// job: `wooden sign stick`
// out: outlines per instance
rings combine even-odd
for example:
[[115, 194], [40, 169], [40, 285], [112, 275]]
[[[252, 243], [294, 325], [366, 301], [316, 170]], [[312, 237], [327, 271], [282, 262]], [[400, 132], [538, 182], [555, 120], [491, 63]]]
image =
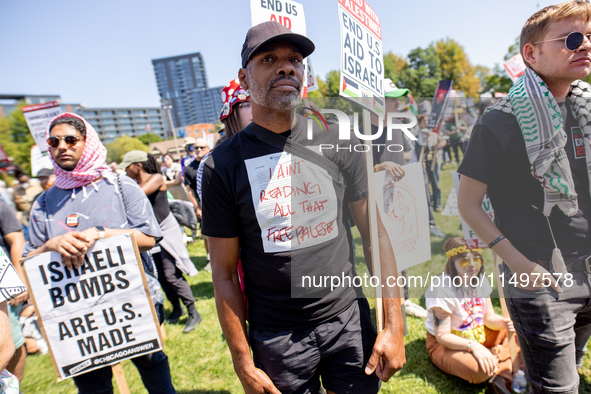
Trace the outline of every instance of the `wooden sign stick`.
[[[505, 299], [504, 290], [501, 285], [500, 274], [500, 267], [502, 263], [501, 259], [495, 252], [491, 250], [493, 258], [493, 262], [495, 273], [497, 280], [497, 285], [501, 306], [503, 318], [510, 318]], [[516, 334], [512, 332], [507, 332], [511, 357], [513, 373], [514, 373], [519, 369], [517, 348], [515, 336]]]
[[[377, 218], [377, 207], [375, 201], [375, 196], [373, 168], [373, 153], [370, 148], [366, 153], [366, 164], [368, 184], [368, 211], [370, 232], [371, 250], [371, 265], [373, 269], [373, 275], [381, 279], [381, 270], [378, 233]], [[377, 326], [378, 332], [384, 330], [384, 316], [382, 292], [382, 287], [375, 287], [376, 299], [375, 305]], [[363, 126], [364, 134], [371, 135], [371, 113], [367, 110], [363, 108]]]
[[128, 386], [126, 380], [123, 369], [122, 368], [121, 363], [116, 363], [111, 366], [116, 382], [120, 394], [130, 394], [130, 391]]

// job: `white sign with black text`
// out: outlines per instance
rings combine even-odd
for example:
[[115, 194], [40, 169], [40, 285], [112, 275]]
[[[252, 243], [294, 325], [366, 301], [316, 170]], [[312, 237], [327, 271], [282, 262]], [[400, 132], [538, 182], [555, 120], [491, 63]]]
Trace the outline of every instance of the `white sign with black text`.
[[97, 241], [85, 256], [85, 264], [78, 269], [69, 270], [61, 263], [61, 254], [54, 252], [45, 253], [26, 259], [24, 265], [29, 285], [54, 362], [59, 378], [67, 378], [128, 359], [161, 350], [162, 346], [155, 310], [149, 293], [140, 257], [131, 235], [121, 235]]

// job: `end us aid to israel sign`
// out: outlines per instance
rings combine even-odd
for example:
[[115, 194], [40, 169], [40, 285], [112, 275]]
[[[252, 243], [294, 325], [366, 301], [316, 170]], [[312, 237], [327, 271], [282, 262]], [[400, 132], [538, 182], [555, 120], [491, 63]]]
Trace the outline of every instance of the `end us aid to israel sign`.
[[339, 0], [338, 4], [341, 39], [341, 67], [340, 96], [346, 97], [365, 108], [377, 114], [384, 112], [384, 102], [383, 83], [384, 75], [382, 41], [382, 36], [379, 18], [366, 1], [362, 0]]

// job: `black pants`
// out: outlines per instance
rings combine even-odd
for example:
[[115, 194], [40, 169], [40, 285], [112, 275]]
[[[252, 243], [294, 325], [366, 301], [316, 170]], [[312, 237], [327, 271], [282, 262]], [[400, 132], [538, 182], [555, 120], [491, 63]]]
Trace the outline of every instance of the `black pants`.
[[[462, 153], [464, 153], [463, 144], [460, 139], [456, 140], [451, 140], [450, 138], [450, 144], [453, 151], [455, 155], [456, 161], [459, 165], [460, 163], [459, 150], [462, 150]], [[451, 155], [450, 153], [450, 157], [451, 159]]]
[[158, 272], [158, 279], [166, 296], [173, 305], [177, 305], [179, 298], [185, 306], [193, 305], [195, 301], [190, 286], [177, 266], [176, 267], [174, 258], [163, 248], [161, 248], [161, 252], [153, 254], [154, 261]]

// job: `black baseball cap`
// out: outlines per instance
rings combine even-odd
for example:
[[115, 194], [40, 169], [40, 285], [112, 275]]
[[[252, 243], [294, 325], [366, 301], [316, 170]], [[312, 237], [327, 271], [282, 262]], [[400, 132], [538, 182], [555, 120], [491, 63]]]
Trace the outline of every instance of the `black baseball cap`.
[[310, 55], [315, 50], [315, 46], [313, 42], [305, 36], [293, 32], [281, 24], [275, 21], [268, 21], [254, 26], [248, 30], [242, 50], [242, 67], [244, 68], [257, 50], [264, 44], [277, 40], [286, 40], [291, 42], [299, 48], [304, 58]]

